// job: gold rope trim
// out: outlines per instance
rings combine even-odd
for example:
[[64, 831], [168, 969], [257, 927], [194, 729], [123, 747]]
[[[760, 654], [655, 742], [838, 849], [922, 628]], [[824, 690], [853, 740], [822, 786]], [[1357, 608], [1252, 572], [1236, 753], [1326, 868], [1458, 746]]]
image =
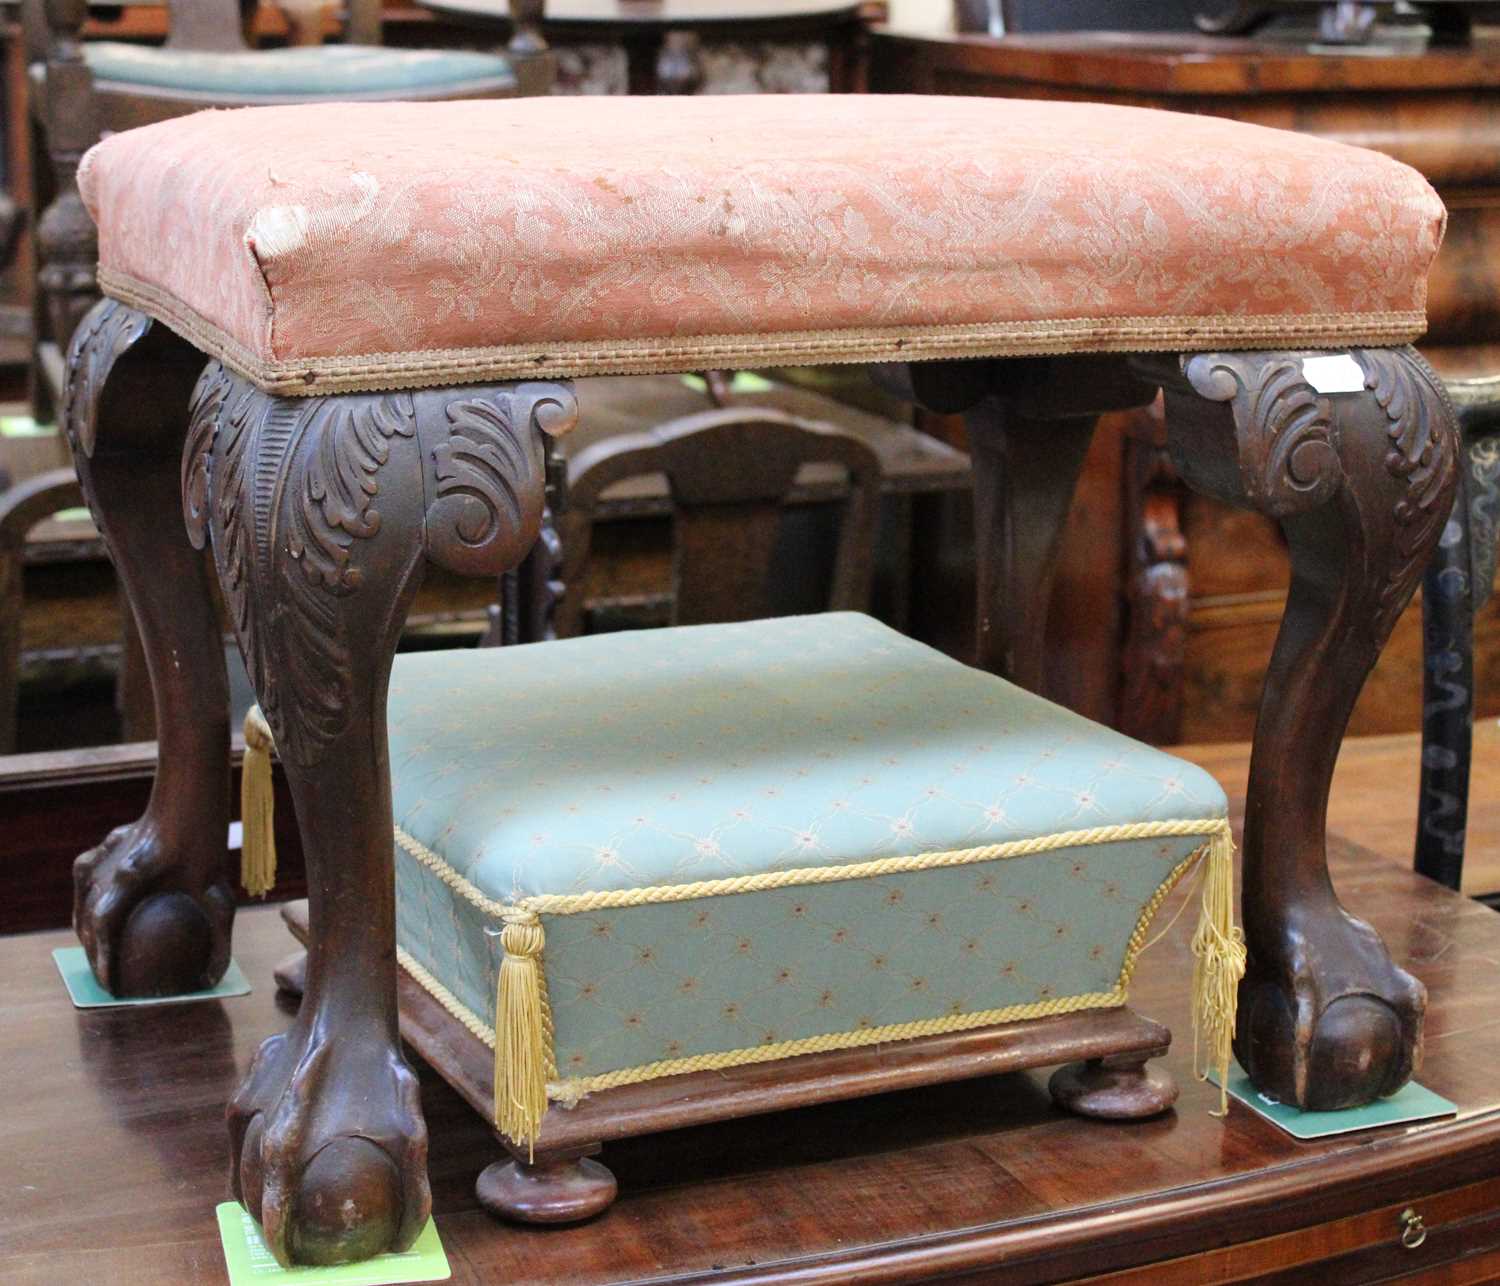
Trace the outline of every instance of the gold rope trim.
[[592, 375], [666, 373], [741, 366], [860, 363], [1093, 352], [1201, 350], [1224, 346], [1243, 348], [1385, 346], [1417, 339], [1427, 328], [1423, 310], [1339, 314], [1090, 318], [752, 334], [547, 342], [353, 356], [265, 359], [169, 293], [116, 270], [100, 268], [99, 283], [106, 294], [151, 315], [264, 391], [290, 396], [427, 387], [490, 380], [572, 378]]
[[1207, 839], [1228, 831], [1228, 821], [1223, 818], [1126, 823], [1074, 830], [967, 849], [885, 858], [828, 867], [808, 867], [673, 885], [659, 885], [577, 894], [545, 894], [522, 897], [509, 904], [490, 899], [438, 854], [397, 826], [394, 837], [403, 849], [476, 907], [497, 918], [519, 909], [541, 915], [570, 915], [601, 910], [772, 890], [781, 888], [875, 877], [1033, 855], [1066, 848], [1143, 839], [1202, 835]]
[[[991, 860], [1053, 849], [1163, 835], [1203, 834], [1207, 840], [1170, 871], [1143, 907], [1128, 942], [1116, 986], [1112, 991], [1051, 999], [1003, 1008], [821, 1035], [646, 1064], [583, 1078], [556, 1079], [555, 1046], [541, 960], [544, 937], [537, 909], [518, 903], [507, 907], [486, 897], [436, 854], [398, 829], [403, 848], [464, 897], [505, 917], [505, 952], [498, 984], [496, 1014], [503, 1040], [402, 950], [401, 961], [418, 983], [496, 1053], [494, 1101], [496, 1125], [512, 1140], [534, 1146], [548, 1101], [575, 1102], [585, 1094], [669, 1076], [729, 1067], [1123, 1004], [1152, 919], [1180, 880], [1201, 861], [1207, 860], [1203, 914], [1194, 942], [1194, 1067], [1202, 1079], [1209, 1065], [1220, 1069], [1221, 1114], [1227, 1110], [1227, 1068], [1237, 986], [1244, 967], [1243, 937], [1232, 921], [1232, 838], [1227, 819], [1209, 821], [1141, 823], [1092, 829], [954, 853], [874, 862], [827, 870], [868, 875], [966, 864], [954, 859]], [[791, 883], [757, 884], [758, 876], [621, 892], [676, 896], [642, 896], [621, 906], [756, 891]], [[569, 907], [556, 915], [592, 908]]]
[[241, 797], [242, 842], [241, 847], [241, 882], [251, 896], [263, 895], [274, 887], [276, 879], [276, 853], [274, 831], [274, 793], [271, 764], [274, 741], [272, 732], [258, 705], [250, 708], [244, 720], [243, 729], [246, 748], [242, 766]]

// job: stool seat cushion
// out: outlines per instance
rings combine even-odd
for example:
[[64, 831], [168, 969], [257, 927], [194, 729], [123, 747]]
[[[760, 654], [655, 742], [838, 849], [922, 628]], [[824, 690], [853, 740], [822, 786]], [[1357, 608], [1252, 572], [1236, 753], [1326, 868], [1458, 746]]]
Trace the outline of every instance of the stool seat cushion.
[[664, 1075], [1124, 1003], [1124, 988], [1154, 909], [1212, 836], [1226, 830], [1225, 794], [1205, 772], [941, 655], [857, 613], [635, 632], [519, 647], [400, 656], [394, 668], [389, 708], [396, 842], [398, 941], [408, 971], [484, 1039], [493, 1044], [502, 921], [520, 911], [535, 914], [546, 934], [541, 961], [552, 1026], [548, 1094], [554, 1100]]
[[429, 103], [315, 104], [196, 114], [108, 137], [85, 157], [79, 185], [100, 229], [100, 282], [106, 293], [153, 314], [266, 390], [293, 394], [481, 380], [759, 365], [1067, 352], [1404, 343], [1423, 331], [1426, 276], [1443, 231], [1444, 207], [1418, 173], [1370, 150], [1213, 118], [1096, 104], [878, 95], [590, 99], [548, 98]]
[[515, 88], [517, 81], [510, 62], [502, 56], [466, 51], [397, 49], [371, 46], [331, 45], [236, 52], [197, 51], [103, 41], [83, 43], [85, 58], [98, 81], [141, 87], [151, 87], [214, 98], [283, 100], [322, 97], [345, 99], [447, 90], [460, 94], [467, 87], [486, 92]]

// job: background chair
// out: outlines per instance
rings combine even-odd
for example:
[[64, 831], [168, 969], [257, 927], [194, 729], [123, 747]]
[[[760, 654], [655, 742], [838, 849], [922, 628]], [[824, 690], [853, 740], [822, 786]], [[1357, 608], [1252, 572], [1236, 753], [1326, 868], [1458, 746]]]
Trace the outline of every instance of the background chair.
[[[1421, 783], [1415, 855], [1415, 870], [1455, 889], [1460, 888], [1464, 862], [1475, 695], [1473, 670], [1474, 616], [1492, 596], [1500, 531], [1500, 377], [1449, 379], [1446, 387], [1456, 407], [1465, 450], [1453, 515], [1425, 576], [1423, 587], [1424, 662]], [[1482, 889], [1480, 896], [1496, 895], [1500, 890]]]
[[[514, 32], [506, 56], [451, 50], [379, 49], [381, 0], [346, 0], [341, 43], [252, 50], [246, 37], [258, 0], [168, 0], [170, 33], [163, 47], [82, 39], [88, 0], [25, 0], [23, 10], [32, 75], [35, 146], [49, 156], [52, 184], [34, 194], [33, 209], [45, 209], [36, 226], [39, 266], [34, 307], [33, 401], [38, 419], [49, 419], [62, 384], [62, 353], [78, 320], [96, 300], [96, 232], [77, 194], [75, 176], [81, 156], [102, 134], [180, 116], [203, 109], [327, 99], [445, 99], [512, 96], [547, 92], [554, 70], [537, 27], [542, 0], [511, 0]], [[316, 41], [322, 33], [327, 6], [316, 0], [287, 0], [293, 40]], [[37, 165], [33, 172], [45, 176], [49, 167]]]
[[849, 475], [826, 602], [832, 610], [866, 610], [870, 602], [883, 471], [879, 454], [857, 435], [839, 427], [756, 406], [729, 406], [679, 418], [644, 432], [611, 436], [591, 444], [565, 463], [552, 447], [548, 462], [547, 511], [541, 539], [522, 567], [501, 579], [502, 608], [486, 642], [516, 643], [586, 633], [584, 581], [604, 494], [633, 479], [662, 474], [668, 482], [673, 513], [671, 625], [746, 620], [773, 614], [771, 591], [778, 546], [784, 538], [785, 505], [805, 465], [841, 468]]
[[71, 468], [62, 468], [43, 473], [16, 485], [0, 489], [0, 754], [9, 754], [15, 750], [16, 719], [21, 658], [21, 636], [24, 557], [26, 536], [41, 522], [62, 510], [82, 507], [84, 502], [79, 482]]

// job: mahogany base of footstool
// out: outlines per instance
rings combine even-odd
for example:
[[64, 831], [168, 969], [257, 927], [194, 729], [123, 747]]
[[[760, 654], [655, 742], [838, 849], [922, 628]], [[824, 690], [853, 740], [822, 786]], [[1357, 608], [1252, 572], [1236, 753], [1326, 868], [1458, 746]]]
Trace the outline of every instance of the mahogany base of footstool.
[[[854, 1049], [819, 1053], [707, 1072], [684, 1074], [593, 1093], [568, 1110], [548, 1112], [533, 1150], [523, 1149], [497, 1133], [496, 1137], [513, 1159], [488, 1166], [475, 1185], [479, 1201], [490, 1213], [528, 1223], [568, 1223], [590, 1218], [607, 1208], [616, 1194], [613, 1174], [589, 1157], [610, 1141], [725, 1120], [936, 1084], [1067, 1063], [1048, 1085], [1056, 1104], [1081, 1115], [1117, 1120], [1153, 1116], [1170, 1109], [1178, 1093], [1168, 1072], [1146, 1064], [1168, 1052], [1172, 1034], [1162, 1025], [1119, 1006]], [[404, 970], [397, 971], [401, 1035], [485, 1120], [493, 1120], [493, 1051], [463, 1026]], [[282, 916], [297, 940], [307, 943], [306, 902], [285, 905]]]

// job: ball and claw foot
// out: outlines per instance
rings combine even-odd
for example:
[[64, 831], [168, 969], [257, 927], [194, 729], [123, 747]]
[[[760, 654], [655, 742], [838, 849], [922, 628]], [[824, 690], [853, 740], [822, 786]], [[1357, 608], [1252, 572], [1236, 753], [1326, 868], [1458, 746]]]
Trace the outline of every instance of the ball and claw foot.
[[309, 1021], [310, 1037], [299, 1027], [265, 1041], [227, 1111], [231, 1138], [233, 1194], [260, 1223], [266, 1244], [281, 1265], [333, 1265], [409, 1248], [427, 1221], [432, 1206], [426, 1168], [427, 1132], [420, 1108], [418, 1082], [389, 1036], [345, 1030], [331, 1031]]
[[231, 888], [222, 880], [196, 895], [181, 888], [182, 864], [148, 817], [112, 831], [101, 844], [75, 859], [73, 925], [100, 985], [118, 997], [179, 995], [208, 989], [218, 984], [228, 966], [234, 905]]
[[1282, 948], [1273, 955], [1263, 941], [1250, 960], [1239, 993], [1235, 1048], [1236, 1058], [1258, 1089], [1283, 1103], [1314, 1111], [1329, 1111], [1365, 1105], [1402, 1088], [1420, 1066], [1426, 990], [1420, 982], [1391, 961], [1376, 931], [1336, 905], [1322, 914], [1300, 916], [1272, 945]]
[[492, 1215], [519, 1222], [542, 1224], [562, 1224], [580, 1222], [598, 1215], [612, 1204], [618, 1192], [616, 1178], [606, 1167], [585, 1155], [573, 1154], [563, 1157], [543, 1157], [530, 1164], [518, 1159], [494, 1163], [482, 1171], [476, 1182], [476, 1195], [481, 1205]]
[[1172, 1107], [1178, 1096], [1178, 1087], [1169, 1072], [1140, 1058], [1128, 1061], [1105, 1058], [1072, 1063], [1060, 1068], [1049, 1080], [1049, 1093], [1057, 1105], [1075, 1114], [1102, 1120], [1135, 1120], [1159, 1115]]

